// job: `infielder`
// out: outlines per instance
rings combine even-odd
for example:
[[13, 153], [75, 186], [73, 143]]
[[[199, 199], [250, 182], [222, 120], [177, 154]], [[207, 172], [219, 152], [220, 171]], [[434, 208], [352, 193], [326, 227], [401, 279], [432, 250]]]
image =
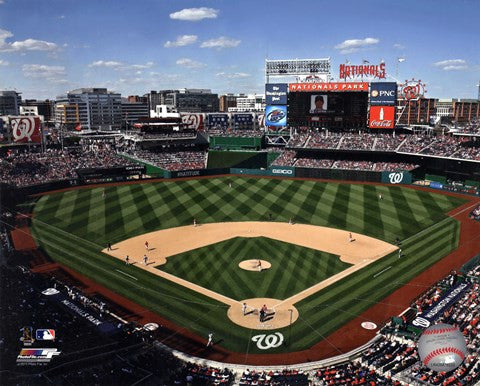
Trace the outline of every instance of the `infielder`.
[[147, 255], [144, 255], [143, 260], [145, 265], [147, 265], [148, 258]]
[[208, 341], [206, 345], [206, 347], [209, 347], [213, 345], [213, 333], [209, 333], [208, 336]]

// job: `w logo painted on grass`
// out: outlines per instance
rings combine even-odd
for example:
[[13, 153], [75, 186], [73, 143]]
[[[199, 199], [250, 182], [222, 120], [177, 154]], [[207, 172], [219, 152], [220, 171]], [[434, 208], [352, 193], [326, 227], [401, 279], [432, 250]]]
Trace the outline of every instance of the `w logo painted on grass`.
[[267, 350], [271, 348], [275, 348], [280, 346], [283, 343], [284, 339], [283, 335], [279, 332], [275, 332], [277, 333], [267, 335], [265, 334], [260, 334], [252, 337], [252, 341], [256, 342], [257, 343], [257, 347], [262, 350]]
[[390, 183], [395, 184], [401, 183], [403, 179], [403, 172], [399, 173], [391, 173], [388, 175], [390, 182]]

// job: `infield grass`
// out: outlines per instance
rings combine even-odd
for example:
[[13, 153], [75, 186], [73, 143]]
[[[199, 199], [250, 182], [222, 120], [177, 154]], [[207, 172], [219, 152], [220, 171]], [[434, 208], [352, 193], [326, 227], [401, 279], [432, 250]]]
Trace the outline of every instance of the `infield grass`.
[[[167, 264], [159, 266], [157, 268], [174, 275], [239, 301], [245, 299], [262, 297], [283, 300], [298, 293], [351, 266], [351, 264], [340, 261], [339, 256], [324, 252], [263, 237], [249, 238], [237, 237], [225, 241], [172, 256], [167, 259]], [[252, 259], [258, 259], [265, 260], [271, 263], [272, 267], [261, 272], [243, 270], [238, 267], [240, 262]]]

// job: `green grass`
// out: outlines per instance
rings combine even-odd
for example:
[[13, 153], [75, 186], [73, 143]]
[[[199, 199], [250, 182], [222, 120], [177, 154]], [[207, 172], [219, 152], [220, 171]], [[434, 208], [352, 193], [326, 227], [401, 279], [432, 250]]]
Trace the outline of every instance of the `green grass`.
[[[155, 230], [190, 224], [194, 217], [202, 223], [253, 220], [267, 221], [271, 212], [274, 221], [286, 221], [293, 217], [296, 222], [346, 229], [391, 242], [397, 237], [403, 240], [402, 248], [406, 256], [399, 260], [395, 252], [295, 305], [300, 310], [300, 318], [292, 327], [292, 343], [267, 352], [285, 352], [307, 348], [393, 291], [453, 250], [458, 244], [459, 224], [444, 213], [466, 202], [460, 198], [394, 186], [355, 185], [336, 183], [319, 183], [312, 181], [242, 178], [230, 177], [183, 181], [170, 181], [102, 188], [80, 189], [41, 197], [36, 203], [32, 223], [32, 231], [37, 241], [53, 259], [71, 267], [94, 280], [204, 337], [213, 330], [225, 348], [239, 352], [262, 353], [250, 340], [251, 336], [260, 333], [233, 325], [226, 316], [227, 306], [184, 287], [175, 284], [101, 253], [108, 241], [114, 242]], [[292, 264], [277, 289], [265, 282], [263, 290], [277, 299], [283, 290], [285, 297], [297, 278], [305, 285], [305, 278], [298, 273], [304, 269], [300, 264]], [[229, 283], [231, 288], [223, 289], [235, 298], [252, 297], [227, 277], [227, 270], [215, 268], [216, 276], [212, 276], [210, 282]], [[206, 281], [201, 273], [209, 270], [198, 269], [195, 281]], [[273, 256], [279, 248], [264, 247]], [[115, 270], [120, 270], [137, 278], [133, 280]], [[392, 267], [376, 278], [372, 276], [390, 266]], [[383, 195], [384, 200], [378, 200], [379, 192]], [[290, 331], [280, 330], [286, 337]], [[228, 185], [228, 180], [234, 182], [231, 189]], [[184, 267], [175, 267], [180, 270], [189, 271]], [[106, 199], [101, 197], [105, 189]], [[243, 250], [238, 245], [235, 251]]]
[[[176, 255], [168, 258], [167, 264], [158, 266], [159, 269], [239, 301], [256, 297], [276, 298], [282, 300], [294, 295], [351, 266], [341, 261], [339, 256], [263, 237], [253, 238], [246, 238], [238, 237]], [[252, 259], [260, 259], [268, 261], [273, 265], [270, 269], [259, 272], [242, 270], [237, 267], [240, 262]]]

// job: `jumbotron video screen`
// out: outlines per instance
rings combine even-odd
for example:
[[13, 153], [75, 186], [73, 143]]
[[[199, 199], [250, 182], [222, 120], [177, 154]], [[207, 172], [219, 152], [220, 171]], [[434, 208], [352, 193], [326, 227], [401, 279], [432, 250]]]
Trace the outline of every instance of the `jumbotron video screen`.
[[317, 91], [315, 92], [290, 92], [288, 98], [288, 115], [289, 125], [294, 126], [324, 127], [329, 128], [336, 128], [353, 127], [365, 125], [367, 120], [368, 104], [368, 92], [327, 92]]

